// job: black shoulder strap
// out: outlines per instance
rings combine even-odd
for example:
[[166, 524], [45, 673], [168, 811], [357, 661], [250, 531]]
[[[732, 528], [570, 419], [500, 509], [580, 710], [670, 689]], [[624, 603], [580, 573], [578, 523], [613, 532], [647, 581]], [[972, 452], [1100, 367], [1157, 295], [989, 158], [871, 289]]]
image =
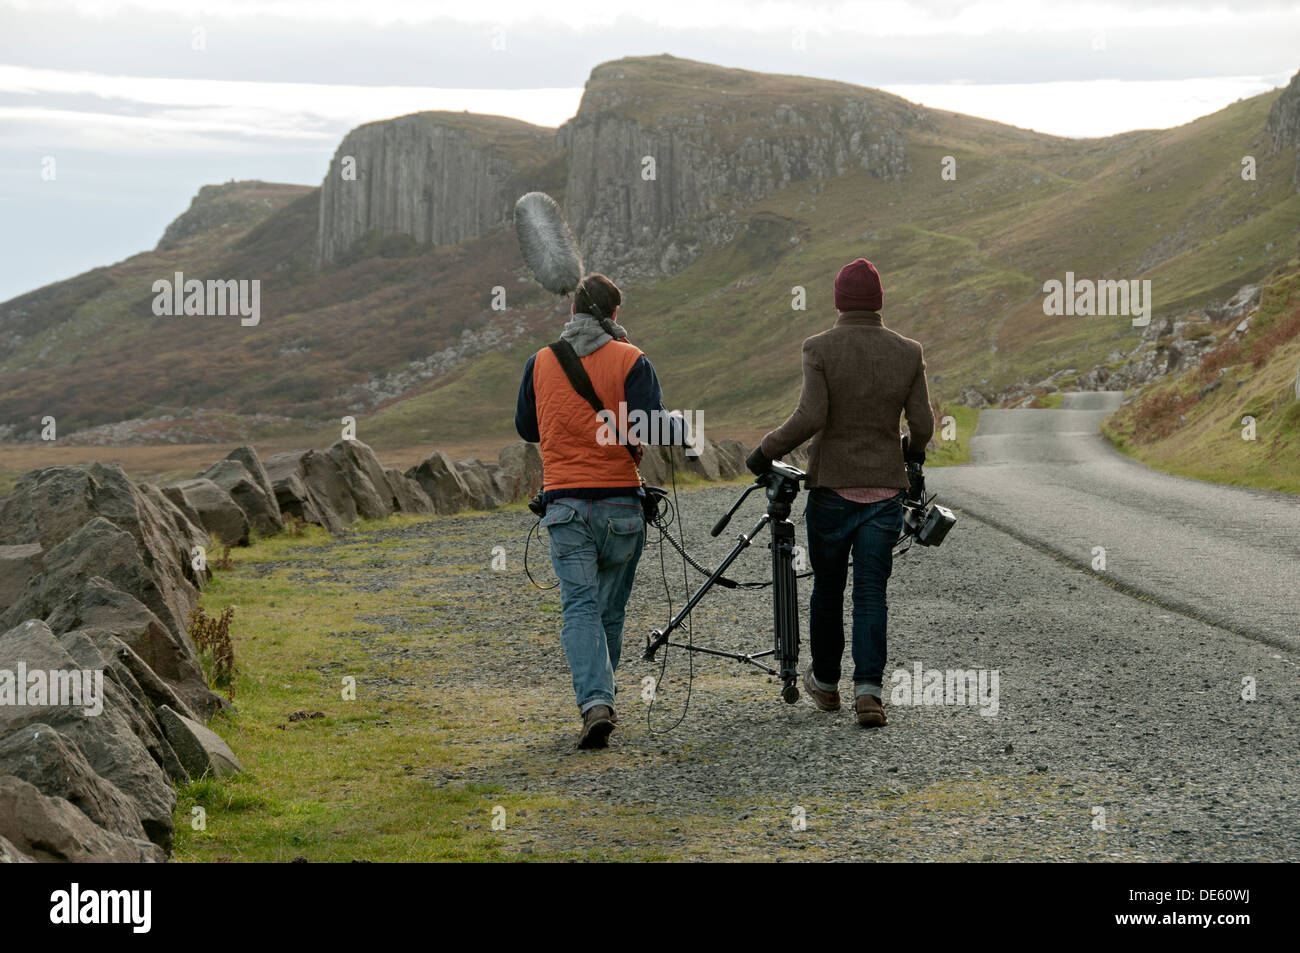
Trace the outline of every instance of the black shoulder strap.
[[[607, 411], [596, 392], [592, 383], [576, 352], [568, 342], [562, 339], [549, 346], [576, 392], [588, 402], [597, 414]], [[622, 434], [618, 432], [615, 424], [616, 437], [636, 462], [636, 450], [631, 444], [624, 440]]]
[[559, 362], [574, 390], [588, 402], [598, 414], [606, 409], [595, 391], [592, 383], [576, 352], [568, 342], [562, 339], [548, 346]]

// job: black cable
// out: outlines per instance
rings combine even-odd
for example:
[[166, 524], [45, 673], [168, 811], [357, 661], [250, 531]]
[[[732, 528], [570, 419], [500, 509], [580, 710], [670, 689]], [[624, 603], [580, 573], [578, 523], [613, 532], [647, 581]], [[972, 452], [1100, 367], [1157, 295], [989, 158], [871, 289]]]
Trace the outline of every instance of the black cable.
[[[659, 675], [647, 712], [647, 729], [651, 734], [658, 735], [670, 733], [682, 724], [688, 714], [693, 694], [694, 667], [693, 632], [693, 616], [687, 616], [688, 645], [692, 648], [687, 651], [688, 661], [688, 688], [683, 710], [675, 722], [666, 728], [656, 729], [653, 723], [653, 712], [659, 688], [666, 672], [669, 650], [667, 642], [662, 648], [663, 654]], [[676, 521], [680, 512], [675, 473], [675, 458], [670, 447], [668, 452], [673, 498], [670, 518], [661, 526], [659, 543], [661, 570], [668, 607], [668, 625], [673, 617], [671, 593], [664, 562], [663, 539], [667, 535], [666, 527]], [[689, 581], [686, 571], [687, 557], [683, 547], [677, 547], [683, 556], [683, 573], [684, 591], [689, 593]]]
[[[661, 547], [664, 537], [689, 565], [705, 577], [710, 577], [714, 571], [702, 565], [689, 554], [682, 543], [677, 540], [667, 529], [673, 520], [661, 524], [656, 520], [656, 525], [661, 531], [660, 543]], [[731, 589], [763, 589], [774, 584], [774, 580], [739, 582], [723, 576], [715, 580], [715, 584]], [[796, 578], [808, 578], [814, 574], [811, 570], [796, 576]]]
[[541, 521], [540, 517], [526, 535], [525, 542], [524, 567], [526, 575], [534, 587], [540, 590], [546, 591], [556, 588], [560, 584], [558, 578], [555, 583], [549, 586], [542, 586], [534, 580], [528, 566], [528, 560], [529, 544], [532, 536], [536, 533], [540, 543], [541, 541], [539, 529]]

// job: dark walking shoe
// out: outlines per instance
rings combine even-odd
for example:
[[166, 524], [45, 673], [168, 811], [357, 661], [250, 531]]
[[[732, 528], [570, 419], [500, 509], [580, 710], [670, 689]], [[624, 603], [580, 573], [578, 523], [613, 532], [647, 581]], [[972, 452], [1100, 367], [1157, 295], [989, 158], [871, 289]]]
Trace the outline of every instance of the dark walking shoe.
[[578, 746], [581, 749], [597, 749], [606, 747], [609, 735], [614, 729], [614, 712], [609, 706], [597, 705], [588, 710], [583, 717], [583, 727]]
[[803, 675], [803, 686], [805, 691], [812, 699], [819, 710], [829, 712], [839, 711], [841, 707], [840, 695], [838, 690], [827, 691], [819, 688], [814, 681], [812, 667], [810, 664]]
[[888, 722], [881, 700], [873, 695], [865, 694], [855, 697], [855, 708], [857, 721], [860, 726], [869, 728], [886, 726]]

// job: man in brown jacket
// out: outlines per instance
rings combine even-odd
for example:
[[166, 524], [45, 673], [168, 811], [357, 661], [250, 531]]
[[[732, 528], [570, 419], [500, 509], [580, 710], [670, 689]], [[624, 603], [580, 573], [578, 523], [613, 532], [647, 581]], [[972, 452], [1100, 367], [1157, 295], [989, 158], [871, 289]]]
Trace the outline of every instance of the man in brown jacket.
[[[772, 462], [811, 438], [807, 485], [810, 491], [806, 514], [809, 550], [814, 576], [810, 608], [811, 664], [804, 674], [804, 689], [821, 711], [840, 709], [839, 685], [844, 644], [843, 605], [849, 555], [854, 559], [852, 651], [856, 717], [860, 725], [877, 728], [887, 723], [881, 699], [883, 672], [887, 657], [887, 583], [892, 570], [892, 550], [902, 530], [904, 490], [910, 500], [925, 493], [920, 467], [934, 427], [921, 344], [884, 327], [880, 314], [884, 296], [878, 272], [869, 261], [859, 258], [841, 269], [834, 283], [834, 301], [840, 316], [833, 327], [803, 341], [803, 384], [798, 408], [779, 428], [767, 434], [746, 462], [754, 473], [766, 472]], [[900, 417], [905, 411], [909, 433], [906, 456], [900, 436]]]

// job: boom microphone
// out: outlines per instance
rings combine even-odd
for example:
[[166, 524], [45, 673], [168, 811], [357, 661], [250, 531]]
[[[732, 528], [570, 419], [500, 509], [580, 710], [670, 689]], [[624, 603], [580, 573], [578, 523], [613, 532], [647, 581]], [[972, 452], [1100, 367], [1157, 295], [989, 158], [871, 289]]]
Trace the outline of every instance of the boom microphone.
[[581, 253], [577, 242], [558, 204], [553, 198], [544, 192], [534, 191], [524, 195], [516, 202], [514, 212], [515, 224], [523, 258], [539, 283], [547, 290], [559, 295], [566, 295], [573, 292], [583, 278], [584, 271]]

